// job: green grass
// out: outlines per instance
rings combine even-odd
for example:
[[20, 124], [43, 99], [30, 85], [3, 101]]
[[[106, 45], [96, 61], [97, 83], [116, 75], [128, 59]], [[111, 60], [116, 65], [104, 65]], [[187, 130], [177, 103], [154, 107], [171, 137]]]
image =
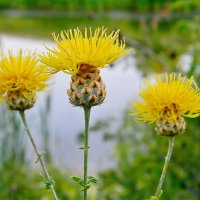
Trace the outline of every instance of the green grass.
[[150, 11], [154, 10], [159, 9], [165, 5], [167, 1], [161, 0], [156, 0], [152, 1], [146, 0], [136, 0], [138, 1], [128, 0], [119, 1], [113, 0], [61, 0], [15, 0], [11, 1], [5, 0], [1, 0], [0, 3], [0, 9], [16, 9], [23, 10], [27, 9], [54, 10], [93, 10], [97, 11], [108, 10], [114, 10], [118, 9], [123, 10], [129, 10]]
[[96, 19], [92, 19], [88, 17], [77, 18], [59, 17], [14, 17], [0, 16], [0, 32], [3, 33], [7, 33], [16, 35], [33, 37], [40, 38], [51, 38], [51, 33], [53, 32], [60, 33], [61, 30], [67, 30], [67, 29], [79, 27], [81, 30], [85, 27], [90, 27], [95, 28], [100, 26], [109, 27], [110, 30], [120, 28], [122, 31], [131, 35], [136, 32], [133, 23], [130, 21], [124, 20], [120, 20], [114, 21], [110, 19], [106, 18]]

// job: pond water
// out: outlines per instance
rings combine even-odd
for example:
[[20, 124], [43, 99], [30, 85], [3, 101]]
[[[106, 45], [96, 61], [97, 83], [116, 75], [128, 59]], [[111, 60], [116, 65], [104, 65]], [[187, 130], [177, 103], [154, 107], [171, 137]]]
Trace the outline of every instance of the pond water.
[[[81, 146], [77, 141], [77, 136], [84, 128], [84, 120], [83, 110], [77, 107], [73, 107], [68, 101], [66, 92], [69, 86], [70, 76], [63, 73], [59, 73], [51, 80], [50, 87], [43, 93], [39, 94], [39, 98], [35, 107], [27, 111], [27, 115], [29, 120], [29, 123], [32, 128], [34, 136], [41, 147], [40, 133], [37, 127], [39, 123], [38, 110], [44, 107], [45, 100], [45, 96], [50, 93], [51, 97], [51, 109], [49, 118], [50, 130], [50, 148], [55, 165], [61, 168], [67, 168], [68, 170], [77, 171], [79, 174], [82, 167], [83, 152], [77, 148]], [[133, 55], [129, 55], [114, 62], [114, 67], [110, 68], [101, 69], [101, 75], [106, 85], [107, 95], [105, 103], [92, 109], [91, 116], [91, 125], [100, 119], [109, 119], [110, 117], [115, 119], [112, 123], [112, 128], [114, 129], [119, 126], [124, 111], [132, 100], [134, 98], [138, 95], [138, 91], [142, 76], [140, 72], [136, 69]], [[89, 143], [91, 147], [89, 151], [89, 169], [92, 174], [109, 167], [114, 164], [113, 160], [111, 159], [113, 144], [109, 142], [103, 142], [101, 134], [91, 134]], [[11, 48], [15, 53], [19, 48], [31, 50], [44, 51], [44, 47], [41, 41], [28, 38], [18, 37], [1, 34], [0, 37], [0, 46], [2, 50], [6, 51]], [[32, 161], [33, 154], [32, 147], [29, 149]], [[54, 44], [50, 41], [43, 41], [50, 46]]]

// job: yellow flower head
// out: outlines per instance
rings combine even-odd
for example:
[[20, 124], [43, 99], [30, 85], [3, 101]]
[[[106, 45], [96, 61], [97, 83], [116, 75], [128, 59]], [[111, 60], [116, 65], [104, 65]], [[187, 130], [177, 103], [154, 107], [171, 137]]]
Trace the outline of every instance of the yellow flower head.
[[140, 95], [144, 101], [138, 102], [133, 105], [136, 111], [133, 115], [137, 115], [139, 120], [146, 122], [153, 122], [164, 117], [168, 121], [175, 121], [180, 117], [188, 117], [192, 118], [196, 117], [200, 115], [200, 95], [199, 90], [195, 82], [192, 77], [189, 80], [187, 77], [183, 77], [179, 74], [172, 73], [170, 74], [160, 75], [156, 76], [155, 84], [150, 83], [147, 79], [145, 82], [145, 88], [141, 91]]
[[42, 62], [52, 68], [54, 73], [60, 70], [72, 75], [77, 73], [79, 69], [80, 65], [84, 64], [90, 66], [101, 68], [105, 67], [105, 65], [113, 62], [122, 56], [129, 53], [131, 49], [125, 51], [125, 40], [119, 40], [119, 30], [113, 31], [108, 35], [106, 33], [107, 30], [103, 28], [97, 28], [93, 33], [91, 29], [85, 29], [84, 35], [77, 27], [77, 29], [65, 31], [58, 35], [53, 34], [53, 38], [56, 43], [56, 48], [51, 49], [47, 47], [48, 51], [47, 53], [40, 56]]
[[0, 94], [1, 98], [4, 98], [7, 94], [9, 92], [15, 92], [13, 91], [20, 92], [20, 93], [28, 98], [29, 94], [33, 92], [34, 93], [42, 90], [47, 86], [46, 81], [50, 78], [49, 74], [48, 74], [45, 66], [38, 63], [37, 57], [35, 53], [31, 53], [29, 52], [25, 53], [24, 54], [22, 50], [19, 50], [16, 56], [15, 57], [10, 50], [7, 57], [2, 51], [0, 54]]

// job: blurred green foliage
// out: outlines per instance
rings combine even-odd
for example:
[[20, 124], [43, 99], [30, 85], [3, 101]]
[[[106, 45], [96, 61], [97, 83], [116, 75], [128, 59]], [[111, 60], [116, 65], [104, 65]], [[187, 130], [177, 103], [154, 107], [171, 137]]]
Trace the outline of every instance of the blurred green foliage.
[[40, 199], [41, 196], [42, 198], [43, 192], [40, 191], [42, 190], [39, 185], [34, 179], [35, 179], [34, 173], [26, 173], [31, 169], [25, 169], [25, 166], [21, 163], [11, 160], [6, 162], [0, 170], [1, 181], [0, 184], [0, 198], [3, 199], [8, 200], [10, 199], [15, 200], [28, 199]]
[[121, 1], [109, 0], [12, 0], [14, 1], [0, 0], [0, 9], [16, 9], [23, 10], [27, 9], [34, 10], [32, 9], [39, 10], [66, 10], [70, 11], [79, 10], [84, 10], [88, 11], [93, 10], [97, 11], [114, 10], [125, 10], [141, 12], [145, 12], [160, 11], [160, 10], [167, 11], [169, 10], [174, 11], [183, 11], [187, 13], [191, 11], [198, 10], [200, 4], [198, 0], [194, 0], [190, 1], [186, 0], [154, 0], [148, 1], [150, 0], [125, 0]]
[[41, 135], [41, 139], [43, 143], [43, 147], [45, 152], [45, 157], [44, 155], [45, 162], [50, 163], [51, 163], [51, 156], [50, 142], [50, 124], [51, 106], [51, 95], [52, 94], [48, 93], [44, 101], [45, 102], [42, 106], [39, 111], [40, 120], [40, 124], [39, 126]]
[[58, 9], [77, 10], [75, 9], [84, 10], [92, 10], [90, 9], [99, 10], [123, 9], [134, 10], [143, 10], [141, 11], [155, 10], [159, 8], [160, 7], [164, 7], [167, 3], [167, 1], [163, 0], [155, 0], [151, 1], [145, 0], [139, 0], [135, 1], [131, 0], [116, 1], [112, 0], [63, 0], [15, 0], [11, 1], [1, 0], [0, 3], [0, 8], [3, 9], [10, 9], [8, 8], [17, 9]]
[[[26, 166], [21, 163], [11, 160], [6, 162], [2, 168], [0, 168], [0, 175], [1, 179], [0, 184], [0, 199], [5, 200], [48, 200], [52, 198], [52, 195], [50, 190], [45, 189], [45, 185], [38, 171], [29, 166]], [[61, 171], [54, 168], [55, 169], [51, 168], [50, 172], [55, 182], [55, 188], [57, 192], [60, 199], [65, 200], [81, 200], [81, 194], [78, 186], [69, 179], [67, 174], [61, 173]]]
[[[135, 122], [132, 116], [128, 116], [128, 111], [125, 113], [122, 125], [116, 132], [110, 134], [110, 138], [115, 143], [114, 158], [117, 163], [115, 168], [104, 171], [100, 176], [101, 183], [99, 190], [100, 199], [105, 200], [137, 200], [146, 199], [153, 195], [156, 189], [162, 169], [164, 161], [164, 157], [166, 154], [168, 142], [168, 138], [156, 135], [153, 124], [144, 124]], [[200, 118], [192, 120], [187, 120], [187, 129], [185, 133], [175, 138], [175, 147], [165, 181], [164, 181], [162, 200], [176, 200], [180, 199], [187, 200], [198, 200], [200, 197], [200, 175], [199, 170], [200, 166], [199, 157], [200, 147], [199, 143], [200, 139], [199, 128]]]
[[6, 163], [11, 160], [14, 161], [24, 164], [25, 164], [25, 148], [26, 148], [24, 140], [24, 136], [22, 133], [22, 128], [17, 117], [18, 112], [13, 112], [9, 111], [5, 108], [4, 107], [5, 105], [0, 107], [0, 114], [5, 117], [1, 117], [0, 124], [0, 158], [1, 162], [0, 163], [0, 167], [3, 167], [5, 163]]
[[140, 24], [140, 34], [135, 33], [133, 37], [128, 37], [127, 42], [131, 45], [136, 49], [135, 56], [137, 63], [137, 67], [146, 75], [153, 72], [162, 73], [162, 72], [181, 71], [185, 70], [182, 66], [186, 64], [182, 62], [183, 55], [189, 55], [196, 66], [200, 63], [200, 59], [197, 55], [200, 49], [200, 44], [199, 40], [200, 34], [200, 18], [196, 18], [192, 20], [180, 19], [182, 20], [160, 22], [158, 21], [145, 21]]

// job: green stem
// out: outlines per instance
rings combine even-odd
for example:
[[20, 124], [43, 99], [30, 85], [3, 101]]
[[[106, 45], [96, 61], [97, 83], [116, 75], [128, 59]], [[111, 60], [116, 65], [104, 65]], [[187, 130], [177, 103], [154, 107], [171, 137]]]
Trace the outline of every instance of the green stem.
[[42, 155], [40, 154], [36, 144], [33, 138], [27, 123], [26, 120], [25, 114], [24, 111], [19, 111], [19, 113], [25, 128], [25, 130], [29, 138], [32, 145], [37, 156], [37, 162], [38, 160], [42, 168], [47, 180], [51, 190], [54, 200], [58, 200], [56, 193], [54, 189], [54, 186], [51, 178], [48, 172], [44, 162], [42, 158]]
[[174, 137], [169, 137], [169, 142], [167, 156], [165, 157], [165, 161], [161, 176], [159, 182], [155, 195], [157, 198], [161, 192], [163, 183], [166, 175], [167, 170], [169, 163], [171, 157], [174, 144]]
[[[89, 125], [90, 115], [91, 107], [84, 106], [86, 107], [84, 107], [85, 123], [85, 127], [84, 142], [84, 183], [85, 187], [87, 184], [87, 180], [88, 174], [87, 175], [88, 167], [88, 150], [89, 148], [88, 143], [88, 139]], [[84, 200], [87, 200], [87, 188], [85, 188], [84, 193]]]

